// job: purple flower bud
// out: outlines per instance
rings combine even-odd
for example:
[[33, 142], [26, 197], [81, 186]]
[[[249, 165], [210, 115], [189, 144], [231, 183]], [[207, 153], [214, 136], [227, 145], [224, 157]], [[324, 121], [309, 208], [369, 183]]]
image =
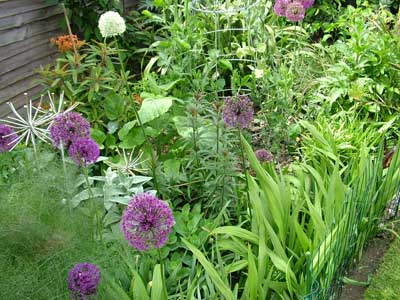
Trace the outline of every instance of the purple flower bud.
[[50, 128], [50, 133], [53, 143], [55, 147], [60, 147], [62, 141], [64, 149], [67, 149], [71, 143], [73, 143], [77, 138], [82, 137], [90, 137], [90, 125], [88, 121], [82, 117], [79, 113], [73, 112], [69, 112], [58, 115], [55, 119]]
[[273, 155], [268, 151], [264, 149], [259, 149], [255, 151], [255, 154], [257, 158], [261, 163], [266, 162], [271, 163], [273, 160]]
[[18, 136], [13, 129], [9, 126], [4, 124], [0, 124], [0, 152], [6, 152], [10, 151], [17, 142], [18, 140]]
[[95, 141], [90, 138], [84, 138], [80, 137], [73, 141], [73, 142], [70, 146], [68, 151], [69, 155], [74, 162], [79, 166], [86, 166], [92, 164], [96, 162], [100, 154], [99, 147]]
[[131, 200], [123, 213], [121, 223], [121, 229], [126, 239], [131, 246], [141, 251], [146, 251], [152, 248], [158, 249], [164, 246], [175, 222], [170, 208], [167, 203], [161, 200], [149, 193], [138, 193]]
[[246, 96], [238, 96], [234, 97], [227, 97], [224, 102], [223, 112], [222, 113], [224, 121], [228, 126], [235, 127], [244, 128], [248, 127], [253, 119], [254, 110], [252, 101]]
[[98, 285], [100, 280], [100, 272], [99, 268], [95, 265], [90, 263], [79, 263], [74, 266], [70, 271], [68, 275], [68, 287], [71, 292], [72, 299], [83, 300], [89, 299], [85, 296], [96, 294]]
[[297, 22], [303, 20], [305, 16], [305, 9], [301, 2], [297, 1], [295, 1], [293, 2], [288, 4], [286, 12], [286, 16], [288, 19], [289, 20], [293, 22]]
[[289, 4], [289, 0], [277, 0], [274, 5], [274, 10], [276, 14], [276, 15], [281, 16], [286, 16], [286, 12], [288, 4]]
[[307, 9], [314, 5], [315, 0], [300, 0], [301, 3], [305, 9]]

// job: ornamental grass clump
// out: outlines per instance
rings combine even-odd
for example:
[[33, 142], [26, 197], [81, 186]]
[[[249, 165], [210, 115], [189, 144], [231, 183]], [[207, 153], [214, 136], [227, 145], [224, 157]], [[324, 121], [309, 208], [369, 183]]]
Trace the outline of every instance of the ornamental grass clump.
[[120, 16], [118, 12], [110, 11], [109, 11], [102, 14], [99, 19], [98, 26], [101, 34], [103, 38], [113, 37], [115, 36], [122, 35], [126, 30], [125, 20]]
[[84, 300], [91, 299], [87, 296], [95, 295], [97, 291], [97, 287], [99, 283], [101, 277], [99, 268], [95, 265], [90, 263], [79, 263], [74, 266], [70, 271], [68, 275], [68, 287], [71, 292], [71, 299], [76, 300]]
[[16, 144], [18, 140], [18, 136], [13, 129], [9, 126], [4, 124], [0, 124], [0, 152], [7, 152], [13, 149]]
[[132, 247], [141, 251], [147, 251], [151, 249], [158, 249], [164, 246], [168, 240], [168, 236], [171, 232], [172, 228], [175, 223], [172, 211], [166, 202], [161, 200], [149, 193], [138, 193], [130, 201], [122, 216], [121, 227], [123, 233], [127, 241]]

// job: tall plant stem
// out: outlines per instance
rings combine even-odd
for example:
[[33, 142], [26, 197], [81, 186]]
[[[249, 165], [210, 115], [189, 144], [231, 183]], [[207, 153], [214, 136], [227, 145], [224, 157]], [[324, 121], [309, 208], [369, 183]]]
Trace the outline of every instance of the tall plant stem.
[[242, 165], [244, 173], [245, 178], [246, 190], [247, 197], [246, 210], [250, 211], [249, 212], [250, 218], [252, 214], [250, 207], [250, 202], [249, 185], [247, 175], [247, 170], [246, 166], [244, 153], [244, 149], [241, 137], [242, 137], [241, 130], [239, 126], [237, 129], [237, 132], [240, 146], [240, 150], [242, 162]]
[[162, 250], [158, 249], [158, 253], [160, 265], [161, 276], [163, 289], [164, 295], [164, 299], [167, 299], [167, 295], [168, 295], [166, 288], [165, 278], [164, 269], [164, 265], [162, 259], [161, 251]]
[[75, 63], [77, 64], [79, 55], [76, 48], [75, 41], [73, 40], [73, 36], [69, 20], [68, 16], [67, 11], [64, 4], [61, 4], [61, 6], [62, 6], [65, 19], [68, 31], [73, 48], [74, 52]]
[[96, 234], [100, 239], [101, 241], [102, 239], [102, 227], [99, 216], [98, 215], [96, 206], [94, 202], [94, 196], [89, 179], [88, 169], [87, 167], [83, 167], [83, 172], [85, 179], [86, 184], [88, 189], [90, 205], [90, 209], [93, 215], [96, 227], [96, 231], [94, 235], [95, 238]]
[[[131, 100], [132, 93], [126, 75], [124, 64], [119, 48], [117, 39], [115, 37], [115, 41], [118, 52], [118, 57], [121, 68], [122, 77], [127, 90], [129, 100], [130, 98]], [[154, 181], [154, 184], [158, 194], [160, 194], [160, 190], [157, 178], [156, 170], [157, 166], [157, 164], [154, 153], [152, 149], [150, 149], [151, 159], [151, 164], [152, 164], [151, 168]], [[145, 139], [147, 145], [150, 145], [150, 143], [145, 132], [144, 127], [135, 104], [132, 105], [134, 112], [135, 116], [141, 129], [143, 135]]]
[[[65, 190], [66, 190], [68, 194], [68, 198], [70, 198], [69, 195], [70, 195], [69, 191], [69, 187], [67, 179], [67, 175], [65, 159], [65, 148], [62, 140], [61, 139], [60, 145], [60, 149], [62, 161], [63, 168], [64, 180]], [[72, 199], [68, 199], [68, 205], [69, 211], [71, 214], [72, 209], [71, 202], [70, 200]]]

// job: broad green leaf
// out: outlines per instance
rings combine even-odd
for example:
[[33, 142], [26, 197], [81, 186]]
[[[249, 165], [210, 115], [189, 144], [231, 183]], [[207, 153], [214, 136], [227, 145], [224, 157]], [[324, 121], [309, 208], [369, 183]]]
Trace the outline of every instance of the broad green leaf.
[[131, 129], [127, 135], [126, 136], [125, 134], [123, 139], [121, 139], [120, 147], [123, 148], [130, 149], [143, 144], [144, 143], [146, 139], [141, 128], [137, 127], [132, 129]]
[[144, 124], [153, 120], [159, 117], [164, 114], [169, 110], [172, 105], [173, 101], [172, 103], [173, 98], [171, 97], [159, 97], [155, 98], [148, 98], [144, 99], [141, 107], [138, 113], [142, 124]]
[[175, 125], [176, 131], [177, 129], [178, 134], [184, 138], [189, 139], [193, 130], [189, 125], [188, 118], [183, 116], [176, 116], [172, 118], [172, 119]]
[[130, 289], [133, 296], [133, 300], [148, 300], [149, 298], [146, 288], [141, 277], [137, 271], [133, 270], [133, 275], [131, 283], [131, 289]]
[[120, 140], [124, 140], [125, 138], [129, 133], [131, 129], [135, 126], [136, 122], [137, 121], [131, 121], [127, 123], [118, 131], [118, 136]]
[[90, 133], [92, 139], [99, 145], [101, 149], [104, 148], [103, 145], [102, 145], [106, 138], [106, 134], [103, 131], [99, 129], [91, 128]]
[[152, 282], [151, 295], [151, 300], [166, 300], [167, 296], [166, 292], [164, 288], [163, 280], [163, 274], [161, 274], [161, 266], [158, 264], [154, 266]]
[[116, 93], [110, 93], [106, 98], [104, 102], [104, 106], [105, 112], [106, 115], [109, 120], [115, 120], [123, 114], [124, 108], [124, 101], [123, 97]]

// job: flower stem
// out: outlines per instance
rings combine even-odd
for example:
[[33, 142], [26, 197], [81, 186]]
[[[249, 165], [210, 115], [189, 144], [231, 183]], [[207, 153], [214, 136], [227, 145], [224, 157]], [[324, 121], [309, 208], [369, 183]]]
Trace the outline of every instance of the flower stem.
[[249, 185], [247, 175], [247, 171], [244, 153], [244, 149], [241, 137], [242, 137], [241, 131], [240, 127], [236, 128], [238, 129], [237, 132], [239, 141], [241, 157], [242, 161], [242, 165], [244, 173], [245, 178], [246, 190], [247, 197], [246, 210], [247, 211], [249, 212], [251, 218], [251, 212], [250, 205], [249, 207], [250, 202]]
[[[69, 195], [70, 197], [69, 187], [67, 179], [67, 175], [65, 159], [65, 150], [64, 145], [62, 139], [60, 142], [60, 149], [62, 161], [64, 177], [64, 181], [65, 189], [66, 190], [68, 194], [68, 198], [70, 198]], [[69, 212], [71, 213], [72, 209], [71, 203], [71, 199], [67, 199], [68, 203]]]
[[164, 299], [167, 299], [167, 295], [168, 295], [166, 288], [165, 277], [164, 270], [164, 266], [162, 258], [161, 251], [162, 250], [158, 249], [158, 253], [160, 265], [161, 276], [163, 289], [164, 297]]
[[96, 227], [96, 230], [94, 234], [94, 237], [98, 236], [102, 241], [102, 231], [100, 219], [98, 215], [97, 209], [95, 203], [93, 191], [92, 191], [90, 182], [89, 180], [88, 169], [87, 167], [83, 167], [83, 172], [85, 179], [86, 184], [88, 189], [89, 197], [88, 201], [90, 201], [90, 209], [94, 218], [95, 223]]
[[[121, 53], [119, 50], [118, 42], [116, 38], [115, 37], [115, 41], [118, 52], [118, 57], [121, 68], [122, 78], [126, 87], [128, 95], [129, 100], [131, 98], [132, 92], [129, 85], [128, 80], [126, 76], [125, 69]], [[160, 191], [156, 173], [157, 163], [152, 149], [150, 149], [151, 159], [151, 166], [154, 182], [154, 184], [158, 194], [160, 194]], [[150, 143], [145, 132], [143, 124], [139, 115], [136, 107], [134, 103], [132, 106], [134, 111], [135, 116], [141, 129], [143, 135], [145, 139], [146, 144], [150, 146]]]

